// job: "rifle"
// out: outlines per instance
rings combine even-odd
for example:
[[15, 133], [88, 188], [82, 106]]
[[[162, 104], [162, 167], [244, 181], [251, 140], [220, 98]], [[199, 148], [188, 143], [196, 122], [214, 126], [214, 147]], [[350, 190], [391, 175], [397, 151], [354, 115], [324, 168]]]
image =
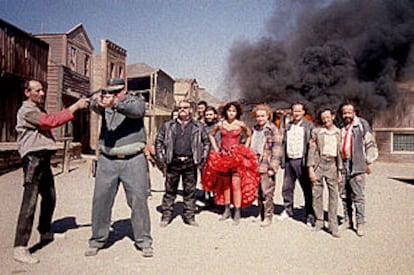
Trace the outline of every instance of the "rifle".
[[103, 89], [100, 89], [96, 90], [92, 92], [87, 95], [84, 96], [87, 98], [92, 98], [95, 94], [102, 93]]
[[120, 90], [116, 90], [107, 92], [103, 89], [100, 89], [96, 90], [87, 95], [85, 95], [86, 98], [90, 98], [94, 96], [94, 95], [99, 93], [106, 94], [106, 93], [109, 94], [116, 94], [120, 92]]

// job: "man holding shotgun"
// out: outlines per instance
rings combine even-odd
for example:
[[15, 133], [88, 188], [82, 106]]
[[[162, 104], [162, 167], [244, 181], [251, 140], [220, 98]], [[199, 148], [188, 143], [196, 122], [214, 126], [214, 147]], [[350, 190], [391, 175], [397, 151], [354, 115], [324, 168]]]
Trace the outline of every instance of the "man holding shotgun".
[[121, 181], [126, 194], [128, 205], [131, 209], [131, 221], [136, 249], [141, 250], [144, 257], [153, 257], [152, 240], [150, 233], [150, 219], [147, 201], [148, 195], [148, 164], [144, 154], [144, 149], [146, 145], [146, 136], [144, 127], [145, 103], [141, 96], [127, 92], [124, 79], [114, 78], [109, 81], [106, 88], [102, 91], [101, 96], [91, 102], [91, 109], [102, 116], [102, 123], [99, 141], [99, 154], [93, 199], [92, 218], [92, 235], [89, 241], [89, 247], [84, 256], [96, 256], [99, 249], [103, 248], [108, 239], [111, 217], [111, 210]]

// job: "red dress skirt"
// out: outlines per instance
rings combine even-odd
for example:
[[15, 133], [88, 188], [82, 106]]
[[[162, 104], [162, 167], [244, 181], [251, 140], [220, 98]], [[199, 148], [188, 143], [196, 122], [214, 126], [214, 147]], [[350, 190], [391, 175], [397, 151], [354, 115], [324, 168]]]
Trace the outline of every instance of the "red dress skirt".
[[207, 163], [203, 171], [202, 180], [203, 189], [206, 191], [211, 191], [215, 193], [215, 201], [217, 205], [225, 205], [224, 194], [224, 190], [231, 188], [231, 181], [232, 175], [237, 174], [240, 178], [242, 198], [241, 205], [242, 208], [249, 206], [253, 203], [257, 196], [257, 188], [260, 181], [260, 175], [257, 171], [258, 166], [255, 153], [249, 148], [243, 145], [237, 145], [225, 153], [211, 151], [208, 158]]

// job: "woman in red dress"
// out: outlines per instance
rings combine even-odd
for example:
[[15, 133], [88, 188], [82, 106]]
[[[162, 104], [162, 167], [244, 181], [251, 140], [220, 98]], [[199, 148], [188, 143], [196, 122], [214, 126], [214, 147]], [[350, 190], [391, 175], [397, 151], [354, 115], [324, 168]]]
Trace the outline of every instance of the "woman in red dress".
[[[225, 205], [225, 210], [219, 220], [223, 221], [231, 217], [230, 204], [232, 203], [234, 207], [233, 224], [239, 224], [240, 216], [240, 209], [250, 205], [256, 197], [256, 192], [260, 177], [257, 171], [257, 163], [253, 151], [248, 147], [250, 143], [251, 131], [240, 118], [242, 113], [239, 103], [235, 102], [230, 102], [224, 106], [222, 115], [224, 119], [215, 125], [209, 134], [212, 147], [206, 166], [203, 172], [203, 186], [206, 191], [213, 191], [215, 194], [215, 202], [219, 205]], [[215, 137], [219, 130], [221, 135], [220, 148], [217, 143]], [[244, 145], [240, 144], [243, 132], [245, 138]]]

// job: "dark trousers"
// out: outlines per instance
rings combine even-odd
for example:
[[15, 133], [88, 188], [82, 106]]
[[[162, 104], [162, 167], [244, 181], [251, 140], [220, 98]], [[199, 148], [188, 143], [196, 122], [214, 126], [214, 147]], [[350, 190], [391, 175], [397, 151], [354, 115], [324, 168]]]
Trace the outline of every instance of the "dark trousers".
[[183, 200], [184, 206], [183, 213], [183, 217], [185, 221], [189, 221], [194, 220], [196, 206], [195, 205], [196, 195], [197, 169], [194, 163], [192, 157], [188, 159], [183, 161], [176, 159], [172, 159], [172, 163], [167, 166], [167, 169], [165, 185], [165, 193], [163, 197], [162, 204], [162, 220], [171, 220], [173, 213], [173, 206], [177, 193], [178, 186], [180, 178], [182, 176], [183, 192]]
[[308, 172], [306, 167], [302, 166], [302, 159], [290, 159], [286, 161], [284, 176], [284, 181], [282, 189], [282, 194], [284, 202], [285, 211], [289, 216], [293, 216], [294, 195], [295, 183], [297, 179], [300, 184], [303, 191], [304, 196], [306, 216], [314, 215], [312, 204], [312, 187], [309, 179]]
[[34, 219], [38, 196], [40, 193], [41, 199], [40, 216], [39, 218], [38, 231], [42, 234], [50, 231], [52, 216], [55, 208], [56, 200], [56, 196], [53, 175], [50, 166], [50, 152], [44, 151], [30, 153], [23, 157], [24, 187], [23, 197], [17, 223], [14, 246], [27, 246], [28, 242], [30, 238]]

